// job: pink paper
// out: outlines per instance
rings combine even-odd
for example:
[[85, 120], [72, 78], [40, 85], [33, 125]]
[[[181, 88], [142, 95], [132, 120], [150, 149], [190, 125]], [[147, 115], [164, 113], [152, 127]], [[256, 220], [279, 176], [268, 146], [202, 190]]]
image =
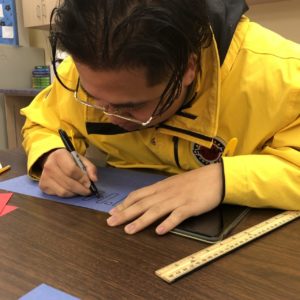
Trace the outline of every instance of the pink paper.
[[0, 216], [2, 216], [2, 214], [4, 211], [10, 198], [12, 197], [13, 193], [0, 193]]
[[19, 207], [8, 205], [6, 205], [0, 214], [0, 218], [1, 217], [13, 211]]

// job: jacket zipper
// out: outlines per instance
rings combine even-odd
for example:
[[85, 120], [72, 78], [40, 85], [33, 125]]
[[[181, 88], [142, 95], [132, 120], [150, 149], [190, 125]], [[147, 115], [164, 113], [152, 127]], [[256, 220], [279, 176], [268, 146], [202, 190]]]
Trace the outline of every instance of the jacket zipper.
[[179, 161], [179, 157], [178, 148], [179, 138], [177, 137], [173, 137], [174, 149], [174, 157], [177, 167], [181, 169], [181, 166]]

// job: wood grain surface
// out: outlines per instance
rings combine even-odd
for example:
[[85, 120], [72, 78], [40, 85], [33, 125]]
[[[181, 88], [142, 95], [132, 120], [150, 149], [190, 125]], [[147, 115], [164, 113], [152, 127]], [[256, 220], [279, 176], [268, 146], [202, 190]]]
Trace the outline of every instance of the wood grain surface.
[[[111, 228], [106, 225], [107, 214], [87, 209], [21, 195], [15, 193], [9, 203], [20, 208], [0, 219], [0, 300], [17, 299], [40, 284], [45, 283], [81, 299], [239, 299], [299, 299], [300, 291], [300, 221], [297, 220], [186, 276], [172, 284], [168, 284], [154, 275], [155, 270], [206, 247], [206, 244], [171, 234], [160, 237], [155, 234], [153, 226], [133, 236], [126, 235], [122, 227]], [[26, 160], [23, 151], [0, 151], [0, 161], [4, 164], [10, 164], [13, 168], [0, 176], [0, 181], [26, 173]], [[253, 210], [237, 227], [236, 232], [258, 223], [275, 214], [274, 210]]]

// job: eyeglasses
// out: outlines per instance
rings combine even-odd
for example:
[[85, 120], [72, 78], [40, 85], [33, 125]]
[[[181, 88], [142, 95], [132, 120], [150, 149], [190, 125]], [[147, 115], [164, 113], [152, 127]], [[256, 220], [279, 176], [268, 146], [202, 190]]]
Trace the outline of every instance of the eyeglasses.
[[[63, 87], [69, 91], [74, 93], [74, 98], [80, 103], [89, 107], [99, 109], [106, 115], [115, 117], [138, 124], [145, 126], [149, 125], [152, 121], [155, 118], [167, 111], [173, 103], [176, 98], [180, 95], [182, 86], [182, 75], [175, 70], [170, 79], [156, 106], [151, 115], [146, 121], [142, 121], [132, 117], [128, 111], [127, 112], [123, 109], [119, 108], [114, 108], [112, 105], [102, 106], [92, 103], [91, 98], [86, 95], [86, 99], [82, 99], [79, 95], [80, 79], [78, 79], [77, 85], [75, 90], [67, 86], [60, 77], [56, 68], [56, 64], [58, 60], [56, 58], [57, 41], [59, 37], [59, 33], [55, 32], [50, 23], [50, 33], [49, 40], [51, 45], [52, 59], [52, 63], [54, 74], [58, 81]], [[52, 12], [51, 19], [54, 12], [54, 9]]]
[[[56, 6], [52, 11], [50, 17], [50, 32], [49, 39], [51, 47], [52, 60], [51, 60], [55, 76], [58, 81], [64, 88], [73, 93], [76, 100], [81, 103], [88, 106], [100, 109], [105, 115], [112, 116], [142, 125], [142, 126], [146, 126], [150, 124], [154, 118], [162, 114], [168, 110], [172, 105], [174, 101], [178, 98], [181, 92], [182, 88], [182, 79], [185, 71], [185, 67], [180, 63], [174, 65], [174, 68], [171, 68], [171, 75], [169, 81], [158, 102], [151, 116], [145, 121], [143, 121], [133, 118], [128, 112], [123, 114], [123, 109], [112, 109], [112, 106], [110, 105], [104, 107], [90, 103], [81, 99], [78, 94], [79, 82], [79, 78], [78, 80], [76, 89], [68, 87], [60, 77], [57, 70], [56, 65], [58, 61], [56, 57], [56, 53], [58, 41], [64, 40], [64, 34], [61, 32], [55, 30], [55, 26], [53, 26], [53, 21], [57, 12], [58, 8]], [[167, 66], [170, 67], [169, 63]]]
[[140, 125], [145, 126], [149, 125], [153, 119], [157, 116], [156, 112], [161, 102], [161, 97], [157, 98], [159, 100], [152, 112], [152, 113], [146, 121], [139, 120], [135, 118], [133, 118], [128, 110], [130, 110], [130, 108], [119, 108], [109, 104], [104, 106], [102, 106], [96, 103], [95, 99], [94, 99], [87, 94], [83, 89], [80, 84], [80, 79], [78, 79], [75, 91], [74, 92], [74, 97], [76, 101], [84, 105], [92, 108], [101, 110], [104, 114], [108, 116], [112, 116], [118, 118], [135, 123]]

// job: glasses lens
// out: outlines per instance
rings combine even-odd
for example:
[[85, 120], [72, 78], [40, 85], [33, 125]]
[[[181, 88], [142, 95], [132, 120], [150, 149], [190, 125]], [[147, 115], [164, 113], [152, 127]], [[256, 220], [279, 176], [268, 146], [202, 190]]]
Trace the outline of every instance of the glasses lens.
[[111, 104], [102, 105], [99, 100], [95, 100], [94, 98], [89, 96], [81, 86], [78, 80], [77, 88], [74, 94], [75, 99], [82, 104], [98, 109], [104, 112], [105, 114], [127, 120], [132, 122], [141, 124], [150, 122], [153, 114], [161, 101], [160, 102], [160, 98], [155, 99], [157, 100], [150, 101], [141, 105], [135, 105], [123, 107], [117, 107]]

